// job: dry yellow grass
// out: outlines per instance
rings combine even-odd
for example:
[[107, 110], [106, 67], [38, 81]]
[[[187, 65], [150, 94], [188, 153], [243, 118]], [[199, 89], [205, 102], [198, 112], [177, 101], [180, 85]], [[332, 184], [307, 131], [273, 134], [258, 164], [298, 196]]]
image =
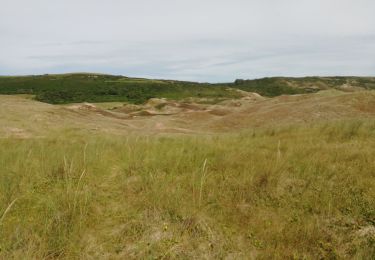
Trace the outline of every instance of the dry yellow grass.
[[[0, 127], [4, 134], [0, 140], [0, 258], [7, 259], [192, 259], [336, 259], [373, 259], [375, 255], [375, 124], [372, 107], [374, 95], [370, 92], [365, 95], [361, 93], [343, 94], [339, 93], [277, 98], [253, 103], [245, 103], [231, 111], [235, 125], [230, 126], [229, 115], [219, 116], [208, 113], [210, 105], [202, 107], [202, 111], [192, 111], [170, 116], [150, 116], [122, 119], [100, 111], [47, 105], [17, 97], [1, 97]], [[321, 112], [329, 117], [306, 121], [316, 109], [316, 104], [323, 106]], [[8, 133], [11, 127], [21, 129], [30, 134], [25, 136]], [[283, 111], [288, 106], [289, 110], [279, 114], [272, 124], [267, 123], [274, 112]], [[155, 123], [163, 123], [164, 127], [155, 128]], [[196, 132], [183, 132], [179, 127]], [[265, 119], [256, 121], [262, 114]], [[116, 114], [121, 112], [105, 111]]]

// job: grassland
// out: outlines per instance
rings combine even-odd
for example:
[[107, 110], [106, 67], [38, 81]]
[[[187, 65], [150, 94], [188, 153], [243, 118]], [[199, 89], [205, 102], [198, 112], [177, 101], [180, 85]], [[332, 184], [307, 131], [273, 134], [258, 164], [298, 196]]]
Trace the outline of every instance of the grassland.
[[375, 162], [375, 120], [355, 120], [342, 122], [256, 129], [219, 135], [165, 136], [125, 136], [66, 133], [33, 139], [0, 139], [0, 258], [67, 259], [88, 259], [92, 258], [131, 259], [148, 258], [169, 259], [173, 258], [240, 259], [258, 258], [263, 259], [333, 259], [337, 258], [372, 259], [375, 255]]
[[[375, 92], [347, 80], [333, 87], [314, 81], [319, 88], [319, 93], [265, 97], [243, 91], [227, 90], [228, 86], [221, 86], [222, 90], [232, 94], [228, 96], [197, 96], [173, 92], [175, 99], [151, 99], [141, 104], [130, 99], [126, 102], [121, 99], [105, 102], [98, 96], [99, 103], [82, 103], [54, 105], [34, 100], [35, 92], [19, 95], [0, 95], [0, 259], [375, 259]], [[273, 82], [283, 82], [291, 88], [308, 90], [310, 83], [275, 78]], [[255, 83], [241, 82], [234, 83], [243, 87]], [[107, 80], [128, 81], [127, 77]]]

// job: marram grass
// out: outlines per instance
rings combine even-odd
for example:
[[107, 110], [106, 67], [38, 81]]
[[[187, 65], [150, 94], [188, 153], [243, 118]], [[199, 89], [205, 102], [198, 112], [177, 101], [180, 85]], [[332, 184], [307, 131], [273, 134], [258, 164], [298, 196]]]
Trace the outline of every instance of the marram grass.
[[0, 259], [35, 259], [176, 259], [253, 259], [309, 259], [328, 258], [374, 259], [375, 252], [375, 121], [362, 121], [331, 123], [301, 127], [296, 126], [248, 131], [244, 133], [200, 136], [84, 136], [68, 134], [35, 139], [0, 139]]

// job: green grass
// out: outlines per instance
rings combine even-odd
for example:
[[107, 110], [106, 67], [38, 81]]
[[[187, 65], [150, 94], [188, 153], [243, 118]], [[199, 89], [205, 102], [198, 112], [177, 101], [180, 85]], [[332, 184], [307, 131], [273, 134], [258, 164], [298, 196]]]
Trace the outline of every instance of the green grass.
[[231, 258], [236, 259], [252, 258], [269, 259], [333, 259], [338, 258], [371, 259], [375, 257], [375, 239], [373, 231], [375, 223], [375, 121], [369, 120], [249, 130], [244, 133], [200, 136], [132, 136], [90, 135], [83, 136], [71, 132], [37, 139], [0, 139], [0, 258], [42, 259], [47, 258], [78, 259], [86, 258], [153, 259]]

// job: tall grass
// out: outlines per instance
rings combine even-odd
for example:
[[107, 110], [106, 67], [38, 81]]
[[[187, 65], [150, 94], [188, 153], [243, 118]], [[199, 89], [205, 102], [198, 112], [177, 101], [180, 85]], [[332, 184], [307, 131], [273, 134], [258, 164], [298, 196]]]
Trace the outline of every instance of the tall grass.
[[0, 258], [32, 258], [39, 259], [64, 258], [68, 259], [93, 258], [131, 259], [136, 258], [227, 258], [231, 259], [256, 258], [296, 259], [343, 258], [372, 259], [375, 255], [375, 121], [355, 121], [302, 127], [298, 126], [253, 130], [236, 134], [201, 136], [80, 136], [68, 134], [40, 139], [0, 139]]

